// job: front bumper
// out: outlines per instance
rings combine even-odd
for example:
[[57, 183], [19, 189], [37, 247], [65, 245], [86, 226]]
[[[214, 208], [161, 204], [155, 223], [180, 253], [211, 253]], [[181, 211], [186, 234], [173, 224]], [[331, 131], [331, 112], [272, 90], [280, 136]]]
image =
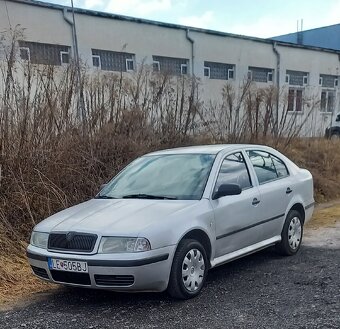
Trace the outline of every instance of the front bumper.
[[[164, 291], [167, 287], [169, 279], [173, 257], [175, 250], [175, 246], [169, 246], [141, 253], [121, 254], [97, 254], [93, 255], [61, 253], [46, 250], [29, 245], [27, 249], [27, 256], [30, 264], [34, 272], [39, 278], [52, 282], [73, 286], [120, 291]], [[54, 271], [49, 269], [48, 262], [48, 257], [59, 259], [74, 261], [85, 261], [88, 265], [88, 274], [82, 273], [75, 274], [72, 272]]]

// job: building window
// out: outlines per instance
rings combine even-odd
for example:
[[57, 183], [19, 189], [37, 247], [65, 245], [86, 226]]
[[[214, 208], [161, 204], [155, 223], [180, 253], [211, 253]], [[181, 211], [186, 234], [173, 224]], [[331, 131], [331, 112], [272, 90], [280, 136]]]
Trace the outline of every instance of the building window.
[[204, 75], [207, 76], [205, 72], [209, 70], [209, 78], [212, 79], [218, 79], [223, 80], [234, 79], [230, 77], [233, 76], [234, 68], [235, 66], [231, 64], [204, 61]]
[[273, 80], [273, 72], [268, 72], [267, 76], [267, 80], [268, 82], [272, 82]]
[[69, 64], [70, 60], [69, 56], [69, 52], [61, 51], [60, 54], [61, 64]]
[[19, 45], [20, 57], [24, 60], [29, 60], [33, 64], [56, 65], [60, 65], [64, 64], [69, 63], [70, 60], [69, 55], [71, 47], [62, 45], [58, 45], [42, 43], [25, 41], [18, 41]]
[[126, 71], [134, 71], [134, 60], [132, 59], [126, 59]]
[[290, 112], [302, 112], [303, 110], [303, 90], [301, 89], [289, 88], [288, 95], [288, 105], [287, 110]]
[[234, 69], [228, 69], [228, 79], [230, 80], [234, 79], [234, 71], [235, 73]]
[[204, 67], [204, 76], [210, 78], [210, 67]]
[[303, 86], [308, 84], [309, 74], [306, 72], [287, 70], [286, 73], [286, 83], [293, 86]]
[[334, 88], [337, 86], [338, 82], [338, 77], [333, 75], [328, 75], [320, 74], [319, 79], [319, 85], [325, 88]]
[[177, 58], [160, 56], [153, 56], [153, 63], [157, 62], [159, 63], [158, 67], [159, 69], [157, 70], [157, 66], [153, 65], [154, 71], [162, 71], [161, 72], [173, 75], [176, 75], [187, 74], [188, 63], [189, 63], [188, 59]]
[[335, 92], [332, 90], [323, 90], [321, 93], [320, 111], [323, 112], [332, 112], [334, 111], [335, 97]]
[[303, 85], [307, 85], [308, 83], [308, 75], [304, 75], [306, 76], [303, 76]]
[[181, 64], [181, 74], [183, 75], [187, 74], [187, 64]]
[[273, 69], [268, 68], [254, 67], [249, 67], [248, 70], [248, 80], [265, 83], [270, 82], [272, 82], [273, 78]]
[[92, 49], [93, 66], [102, 68], [102, 70], [124, 72], [134, 70], [134, 56], [136, 55], [130, 53], [110, 51], [106, 50]]
[[158, 61], [153, 61], [153, 71], [157, 71], [156, 72], [160, 71], [160, 62]]
[[100, 56], [96, 55], [92, 55], [92, 61], [93, 67], [99, 68], [100, 70], [101, 66]]
[[30, 51], [28, 47], [20, 47], [19, 49], [20, 53], [20, 57], [21, 59], [26, 61], [30, 61]]

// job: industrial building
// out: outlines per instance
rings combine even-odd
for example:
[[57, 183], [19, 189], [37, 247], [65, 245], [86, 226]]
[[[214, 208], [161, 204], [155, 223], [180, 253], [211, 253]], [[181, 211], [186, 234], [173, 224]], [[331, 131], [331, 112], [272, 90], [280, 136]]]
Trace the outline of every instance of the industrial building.
[[[18, 58], [36, 64], [46, 64], [59, 66], [67, 65], [75, 54], [76, 44], [80, 58], [89, 68], [98, 70], [129, 73], [137, 70], [138, 66], [144, 63], [151, 66], [154, 71], [167, 72], [174, 75], [191, 75], [200, 79], [202, 88], [202, 102], [220, 102], [222, 88], [228, 82], [239, 88], [244, 81], [251, 81], [259, 88], [274, 86], [283, 91], [287, 101], [287, 106], [281, 102], [278, 106], [280, 111], [286, 106], [289, 115], [297, 122], [308, 121], [302, 135], [323, 135], [325, 127], [329, 125], [335, 113], [339, 112], [339, 101], [340, 49], [335, 46], [331, 49], [324, 48], [324, 44], [311, 45], [295, 43], [290, 39], [283, 38], [265, 39], [244, 36], [141, 19], [83, 9], [75, 8], [76, 36], [72, 32], [72, 14], [69, 7], [30, 0], [0, 0], [0, 33], [19, 25], [24, 29], [24, 35], [19, 42]], [[312, 115], [307, 111], [312, 108]]]
[[271, 38], [273, 40], [303, 45], [308, 46], [312, 46], [336, 50], [340, 51], [340, 24], [335, 24], [329, 26], [321, 27], [307, 30], [303, 30], [292, 33], [287, 34], [278, 36]]

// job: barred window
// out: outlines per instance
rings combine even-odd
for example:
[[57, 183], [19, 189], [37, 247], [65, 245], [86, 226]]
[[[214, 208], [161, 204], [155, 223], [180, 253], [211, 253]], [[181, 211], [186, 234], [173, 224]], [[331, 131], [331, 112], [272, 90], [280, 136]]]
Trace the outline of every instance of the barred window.
[[204, 61], [204, 76], [208, 77], [211, 79], [217, 79], [224, 80], [233, 79], [234, 75], [235, 65], [223, 63], [214, 62]]
[[134, 66], [135, 55], [131, 53], [121, 52], [110, 51], [106, 50], [92, 49], [92, 58], [93, 66], [100, 68], [107, 71], [114, 71], [125, 72], [134, 70]]
[[58, 45], [42, 43], [25, 41], [18, 41], [19, 45], [20, 57], [24, 60], [29, 60], [33, 64], [58, 65], [66, 64], [69, 63], [69, 56], [71, 48], [70, 46], [62, 45]]
[[96, 55], [92, 55], [92, 61], [93, 67], [99, 68], [100, 69], [101, 67], [100, 56]]
[[338, 77], [333, 75], [328, 75], [320, 74], [319, 81], [319, 85], [326, 88], [333, 88], [337, 86]]
[[249, 72], [248, 75], [248, 79], [252, 80], [253, 81], [266, 83], [268, 82], [272, 82], [273, 80], [273, 72], [274, 70], [270, 68], [254, 67], [250, 67], [248, 68]]
[[175, 75], [187, 74], [189, 61], [188, 59], [178, 58], [159, 56], [153, 56], [153, 67], [154, 71], [159, 71], [170, 74]]
[[30, 49], [27, 47], [19, 47], [20, 54], [20, 58], [23, 60], [29, 61], [30, 59]]
[[287, 70], [286, 73], [286, 83], [293, 86], [303, 86], [308, 84], [309, 76], [310, 75], [306, 72], [297, 71]]

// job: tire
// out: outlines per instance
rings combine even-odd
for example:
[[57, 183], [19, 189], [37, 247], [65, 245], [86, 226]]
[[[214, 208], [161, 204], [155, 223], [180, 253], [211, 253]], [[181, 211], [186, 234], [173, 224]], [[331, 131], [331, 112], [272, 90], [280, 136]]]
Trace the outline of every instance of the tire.
[[299, 250], [302, 242], [303, 232], [303, 222], [302, 215], [296, 210], [290, 210], [287, 216], [282, 230], [281, 237], [281, 242], [276, 245], [276, 249], [281, 255], [290, 256], [295, 255]]
[[198, 241], [191, 239], [183, 239], [179, 244], [175, 253], [172, 265], [168, 287], [168, 293], [173, 297], [177, 299], [189, 299], [197, 296], [204, 285], [206, 279], [208, 268], [208, 262], [205, 249]]
[[331, 140], [334, 141], [339, 141], [340, 139], [340, 134], [337, 132], [333, 132], [330, 137]]

